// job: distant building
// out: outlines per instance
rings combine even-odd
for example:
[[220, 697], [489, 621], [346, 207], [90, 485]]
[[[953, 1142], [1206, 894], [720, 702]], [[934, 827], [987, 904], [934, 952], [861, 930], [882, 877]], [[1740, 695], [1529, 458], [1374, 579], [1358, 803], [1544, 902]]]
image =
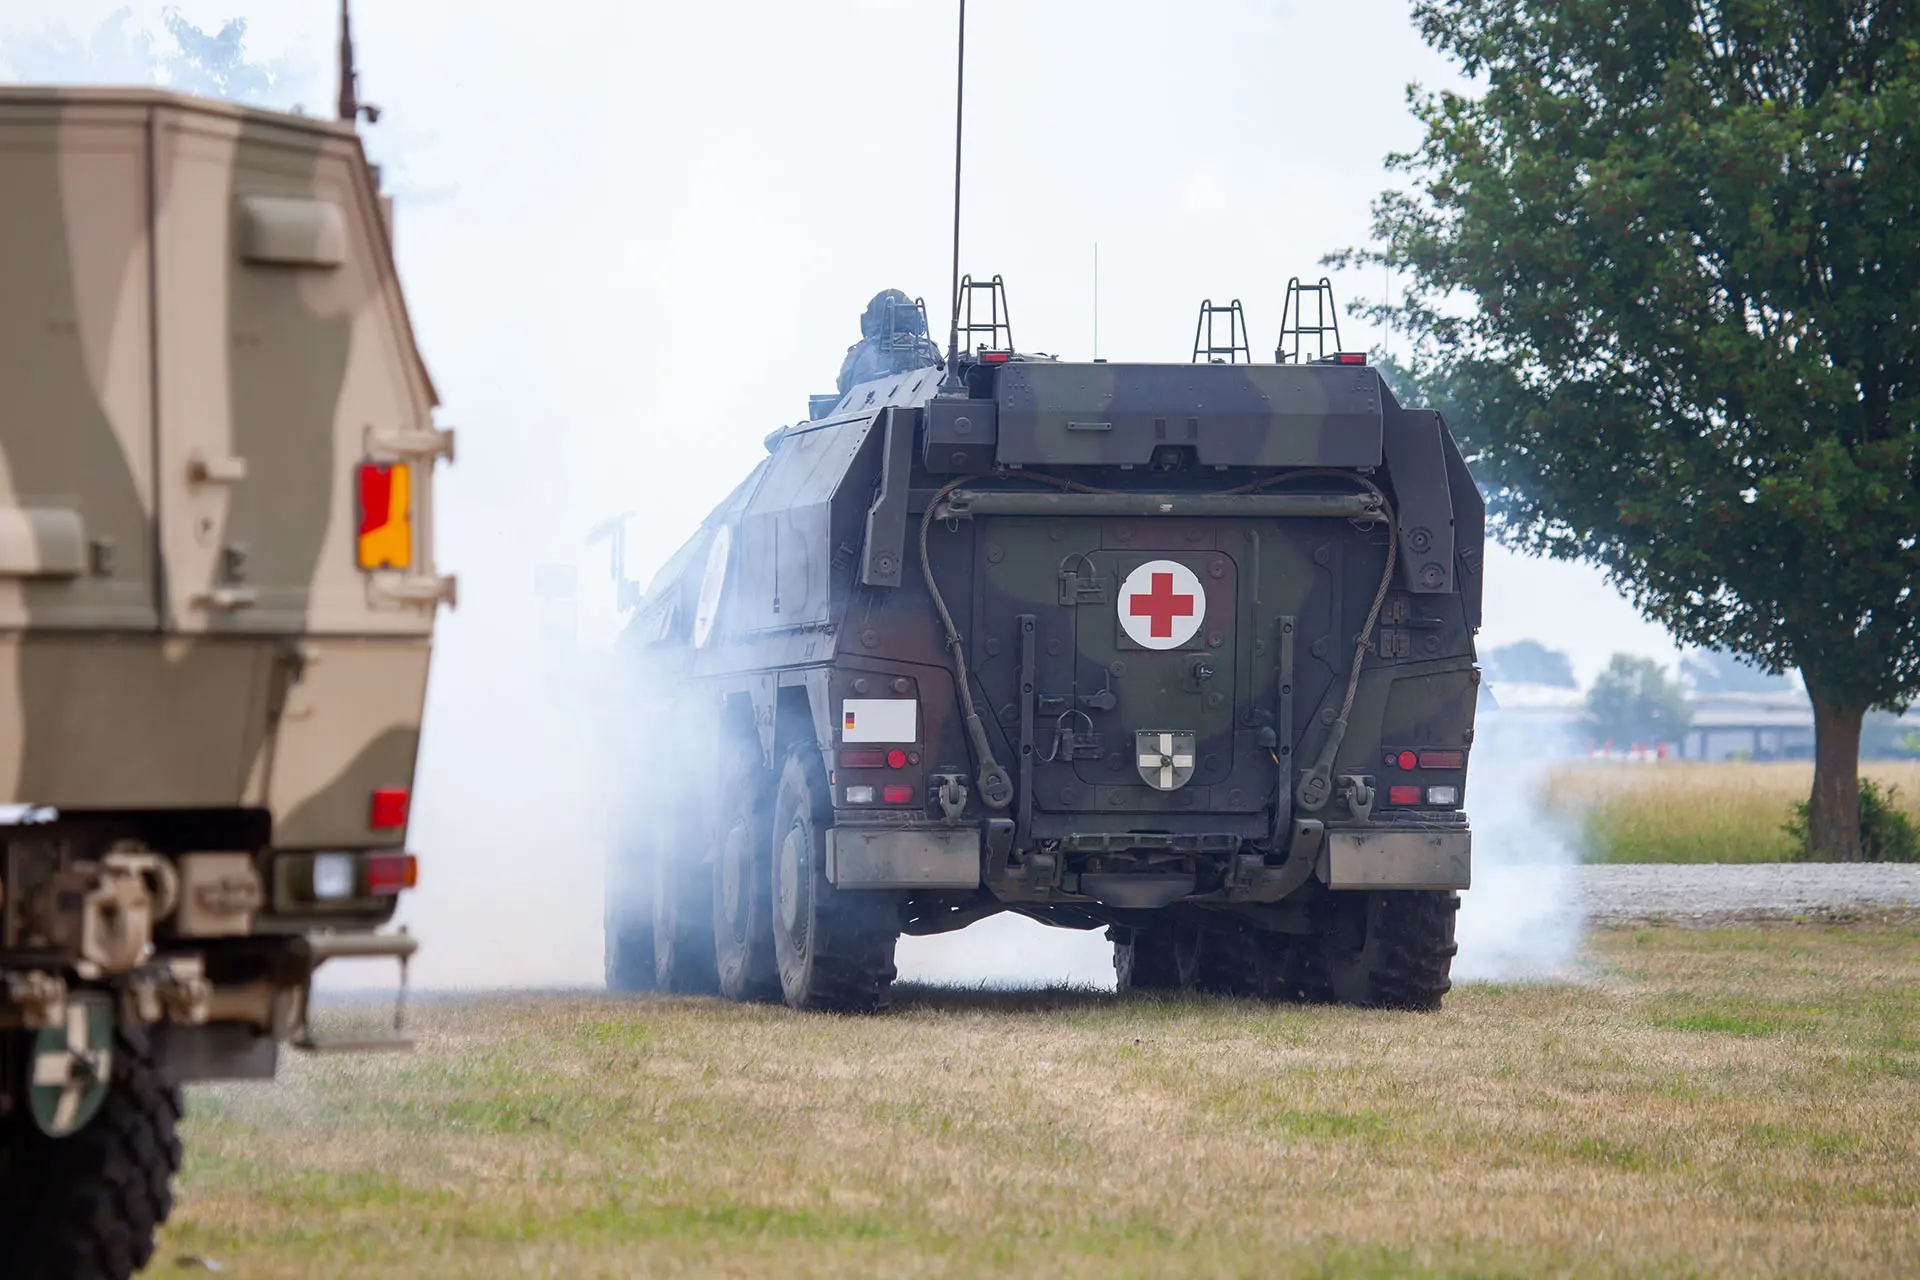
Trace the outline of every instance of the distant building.
[[1814, 721], [1811, 700], [1802, 689], [1780, 691], [1699, 693], [1692, 698], [1692, 723], [1682, 745], [1683, 758], [1706, 761], [1722, 761], [1739, 756], [1756, 760], [1811, 759], [1814, 745]]

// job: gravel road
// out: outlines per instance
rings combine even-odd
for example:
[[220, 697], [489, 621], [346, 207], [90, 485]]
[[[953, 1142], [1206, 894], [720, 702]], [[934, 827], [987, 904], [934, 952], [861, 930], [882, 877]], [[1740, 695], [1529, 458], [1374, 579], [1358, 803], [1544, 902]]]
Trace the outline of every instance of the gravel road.
[[1920, 911], [1920, 864], [1712, 864], [1708, 865], [1625, 865], [1587, 866], [1577, 869], [1579, 891], [1589, 919], [1599, 924], [1649, 920], [1709, 924], [1731, 920], [1845, 917], [1865, 913]]

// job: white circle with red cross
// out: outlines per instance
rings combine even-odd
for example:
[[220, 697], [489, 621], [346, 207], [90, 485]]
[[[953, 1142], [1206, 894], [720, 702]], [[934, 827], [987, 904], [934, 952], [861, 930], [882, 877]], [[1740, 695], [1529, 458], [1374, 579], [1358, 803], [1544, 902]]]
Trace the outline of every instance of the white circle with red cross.
[[1137, 567], [1125, 578], [1118, 595], [1118, 617], [1125, 635], [1146, 649], [1164, 650], [1177, 648], [1187, 643], [1201, 627], [1206, 613], [1206, 596], [1200, 580], [1188, 566], [1169, 560], [1152, 560]]

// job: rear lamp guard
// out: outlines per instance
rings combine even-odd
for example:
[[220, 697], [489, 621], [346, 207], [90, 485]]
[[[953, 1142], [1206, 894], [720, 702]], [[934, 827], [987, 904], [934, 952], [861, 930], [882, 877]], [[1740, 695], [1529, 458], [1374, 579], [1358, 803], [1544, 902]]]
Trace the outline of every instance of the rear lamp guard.
[[391, 1034], [321, 1038], [311, 1026], [311, 996], [302, 1001], [300, 1021], [289, 1041], [294, 1048], [313, 1053], [333, 1053], [410, 1050], [415, 1042], [404, 1031], [409, 962], [419, 943], [404, 927], [391, 934], [312, 934], [304, 937], [298, 950], [307, 962], [310, 986], [312, 972], [330, 959], [395, 959], [400, 967]]

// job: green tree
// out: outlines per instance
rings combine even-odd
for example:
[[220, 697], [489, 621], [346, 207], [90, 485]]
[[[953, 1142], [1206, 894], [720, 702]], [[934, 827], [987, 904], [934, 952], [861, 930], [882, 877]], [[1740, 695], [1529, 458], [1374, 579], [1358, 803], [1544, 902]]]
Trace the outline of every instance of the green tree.
[[124, 85], [158, 83], [177, 91], [264, 106], [285, 106], [291, 85], [307, 78], [284, 60], [251, 61], [245, 43], [247, 20], [231, 18], [211, 33], [186, 20], [175, 8], [164, 10], [161, 17], [174, 46], [157, 48], [154, 37], [147, 29], [132, 27], [132, 10], [122, 8], [105, 17], [85, 39], [62, 27], [50, 25], [40, 32], [0, 38], [0, 63], [13, 77], [27, 82]]
[[1751, 661], [1728, 653], [1702, 650], [1681, 657], [1680, 676], [1687, 687], [1697, 693], [1793, 693], [1796, 685], [1788, 675], [1766, 672]]
[[1598, 676], [1588, 694], [1582, 726], [1596, 744], [1610, 742], [1618, 749], [1634, 744], [1677, 743], [1685, 736], [1692, 715], [1682, 686], [1653, 659], [1616, 652], [1607, 669]]
[[1567, 688], [1577, 687], [1569, 655], [1531, 639], [1523, 639], [1487, 651], [1481, 658], [1482, 666], [1494, 682], [1530, 683]]
[[169, 87], [182, 92], [259, 105], [272, 105], [281, 73], [276, 66], [248, 61], [245, 40], [248, 24], [244, 18], [231, 18], [212, 34], [185, 20], [177, 9], [170, 8], [163, 12], [163, 22], [181, 52], [165, 60]]
[[1920, 20], [1913, 3], [1833, 0], [1422, 0], [1414, 10], [1420, 31], [1480, 88], [1412, 96], [1426, 135], [1416, 152], [1390, 159], [1412, 184], [1375, 204], [1375, 250], [1336, 258], [1390, 263], [1406, 281], [1405, 302], [1384, 316], [1416, 340], [1407, 371], [1465, 438], [1500, 538], [1526, 551], [1591, 561], [1682, 642], [1742, 654], [1770, 673], [1799, 668], [1816, 709], [1816, 773], [1810, 801], [1810, 842], [1818, 857], [1853, 859], [1859, 852], [1858, 766], [1861, 720], [1870, 707], [1904, 708], [1920, 691], [1920, 449], [1916, 449], [1920, 362]]

